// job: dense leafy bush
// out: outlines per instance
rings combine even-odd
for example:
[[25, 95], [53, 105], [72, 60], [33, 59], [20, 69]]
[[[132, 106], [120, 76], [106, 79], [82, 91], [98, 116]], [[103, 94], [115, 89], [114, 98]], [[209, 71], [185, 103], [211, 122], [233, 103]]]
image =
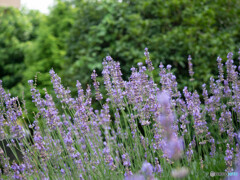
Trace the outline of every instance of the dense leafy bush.
[[[174, 65], [174, 70], [182, 87], [188, 83], [187, 72], [186, 70], [187, 66], [186, 60], [188, 55], [192, 55], [193, 63], [196, 67], [195, 73], [196, 85], [200, 86], [199, 82], [208, 80], [210, 76], [217, 71], [213, 68], [216, 56], [222, 56], [229, 51], [236, 51], [239, 46], [240, 38], [239, 33], [240, 27], [239, 22], [240, 8], [240, 2], [236, 0], [230, 1], [225, 0], [211, 1], [191, 1], [185, 0], [181, 1], [175, 0], [166, 1], [158, 0], [126, 0], [121, 3], [114, 1], [81, 1], [77, 4], [78, 9], [77, 18], [74, 26], [71, 31], [70, 38], [68, 42], [68, 56], [73, 64], [73, 67], [67, 69], [70, 74], [77, 79], [82, 79], [82, 82], [89, 81], [85, 73], [89, 73], [93, 69], [99, 68], [101, 64], [101, 58], [109, 54], [123, 64], [123, 72], [127, 75], [129, 75], [128, 71], [134, 61], [143, 61], [141, 57], [142, 50], [146, 47], [150, 49], [153, 62], [156, 63], [162, 62]], [[157, 78], [157, 71], [154, 73]], [[80, 71], [84, 73], [77, 73]]]
[[11, 88], [17, 85], [22, 79], [22, 73], [26, 67], [24, 64], [24, 42], [25, 42], [31, 39], [32, 25], [27, 16], [23, 14], [17, 10], [12, 8], [4, 8], [0, 7], [0, 77], [4, 82], [5, 87]]
[[[35, 16], [31, 16], [32, 19], [39, 18], [40, 20], [38, 27], [36, 31], [34, 31], [35, 39], [32, 41], [28, 41], [25, 45], [25, 57], [24, 62], [26, 69], [22, 75], [22, 86], [15, 87], [12, 91], [17, 91], [25, 92], [25, 97], [27, 106], [30, 113], [31, 113], [35, 110], [31, 101], [31, 95], [27, 83], [28, 80], [36, 77], [36, 82], [38, 86], [42, 93], [43, 91], [42, 89], [46, 87], [48, 90], [51, 85], [49, 73], [49, 69], [53, 67], [57, 70], [55, 71], [60, 73], [64, 66], [68, 66], [65, 56], [66, 54], [66, 39], [68, 38], [72, 24], [73, 24], [73, 18], [75, 10], [70, 3], [59, 1], [54, 7], [51, 12], [48, 16]], [[33, 23], [37, 23], [34, 20]]]

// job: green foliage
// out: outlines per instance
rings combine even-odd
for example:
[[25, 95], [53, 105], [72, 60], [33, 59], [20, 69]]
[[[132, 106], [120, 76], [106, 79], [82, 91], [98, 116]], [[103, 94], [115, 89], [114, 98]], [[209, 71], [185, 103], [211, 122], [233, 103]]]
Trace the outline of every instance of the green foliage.
[[230, 1], [225, 0], [211, 1], [191, 1], [185, 0], [181, 1], [173, 0], [168, 1], [156, 0], [144, 0], [130, 1], [126, 0], [121, 3], [117, 1], [81, 1], [78, 5], [78, 12], [75, 24], [71, 31], [71, 34], [68, 43], [68, 55], [73, 66], [66, 71], [75, 79], [80, 79], [84, 83], [90, 80], [84, 75], [93, 69], [99, 68], [103, 58], [109, 54], [123, 65], [123, 71], [126, 75], [131, 66], [132, 61], [144, 61], [138, 57], [143, 57], [142, 52], [145, 47], [149, 48], [152, 60], [156, 63], [162, 62], [172, 64], [179, 82], [184, 86], [188, 84], [187, 57], [190, 53], [192, 55], [196, 82], [194, 84], [200, 86], [199, 81], [206, 82], [212, 74], [216, 73], [217, 68], [215, 64], [217, 56], [222, 56], [231, 51], [235, 51], [240, 45], [239, 27], [240, 2], [236, 0]]
[[79, 4], [77, 18], [74, 27], [72, 28], [71, 35], [68, 42], [68, 56], [73, 66], [66, 71], [75, 79], [80, 79], [84, 83], [89, 82], [88, 78], [85, 74], [89, 74], [94, 69], [98, 69], [101, 67], [102, 59], [109, 54], [115, 59], [120, 61], [125, 72], [127, 72], [131, 66], [132, 61], [142, 56], [142, 51], [146, 45], [142, 42], [148, 38], [139, 36], [146, 33], [146, 24], [145, 22], [138, 13], [134, 13], [134, 7], [129, 7], [128, 3], [118, 3], [117, 1], [91, 2], [86, 1]]
[[22, 13], [18, 10], [13, 8], [0, 8], [0, 79], [2, 79], [4, 83], [5, 87], [9, 88], [9, 89], [16, 85], [16, 84], [22, 80], [22, 74], [25, 68], [24, 61], [24, 43], [30, 39], [32, 30], [32, 25], [27, 16]]
[[42, 22], [39, 27], [36, 33], [37, 37], [35, 41], [29, 41], [26, 50], [26, 55], [25, 62], [27, 69], [24, 74], [25, 83], [28, 79], [33, 79], [37, 72], [41, 73], [38, 80], [40, 87], [50, 86], [49, 76], [48, 73], [50, 69], [54, 67], [55, 70], [58, 71], [63, 68], [66, 64], [65, 58], [66, 46], [65, 42], [69, 35], [69, 31], [74, 21], [73, 17], [74, 15], [74, 9], [70, 4], [59, 1], [48, 16], [44, 17]]
[[[68, 38], [71, 27], [74, 21], [74, 16], [75, 8], [68, 2], [59, 1], [53, 8], [48, 16], [41, 15], [41, 20], [38, 25], [39, 25], [35, 32], [36, 39], [32, 41], [28, 41], [26, 44], [25, 53], [25, 58], [24, 62], [26, 66], [26, 70], [23, 75], [22, 87], [20, 89], [26, 93], [27, 105], [28, 110], [31, 112], [35, 110], [32, 105], [31, 100], [30, 102], [31, 97], [28, 84], [27, 85], [28, 80], [32, 79], [36, 79], [36, 83], [37, 83], [41, 90], [46, 87], [48, 89], [53, 90], [49, 87], [52, 87], [49, 74], [49, 69], [54, 68], [58, 73], [66, 64], [66, 57], [65, 59], [66, 51], [66, 39]], [[31, 19], [34, 20], [34, 18]]]

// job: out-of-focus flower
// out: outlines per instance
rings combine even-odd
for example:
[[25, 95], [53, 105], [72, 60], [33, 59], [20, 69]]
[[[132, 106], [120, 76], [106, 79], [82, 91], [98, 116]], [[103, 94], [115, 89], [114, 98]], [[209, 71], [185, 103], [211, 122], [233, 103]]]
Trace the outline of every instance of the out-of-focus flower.
[[194, 74], [193, 69], [193, 65], [191, 59], [192, 61], [191, 55], [189, 55], [188, 58], [188, 62], [189, 74], [191, 78], [190, 81], [193, 81], [194, 80], [193, 76]]
[[160, 164], [159, 163], [158, 158], [155, 158], [155, 163], [154, 172], [159, 175], [161, 175], [162, 171], [163, 171]]
[[189, 172], [188, 168], [184, 167], [180, 167], [182, 168], [174, 169], [173, 168], [171, 175], [173, 176], [171, 177], [178, 178], [183, 178], [187, 176]]
[[141, 171], [147, 176], [152, 176], [153, 172], [153, 166], [149, 163], [146, 161], [145, 161], [142, 166]]
[[65, 170], [63, 169], [60, 170], [62, 174], [65, 174]]
[[171, 159], [177, 159], [181, 157], [183, 149], [183, 139], [178, 138], [177, 134], [177, 130], [174, 124], [174, 121], [175, 117], [172, 111], [170, 101], [170, 97], [168, 92], [164, 91], [163, 92], [157, 95], [157, 100], [159, 104], [161, 109], [161, 113], [158, 118], [159, 121], [163, 130], [162, 134], [163, 134], [162, 140], [161, 144], [164, 155]]
[[145, 180], [145, 177], [142, 175], [131, 175], [133, 176], [129, 176], [125, 177], [125, 180]]
[[225, 80], [224, 79], [224, 74], [223, 76], [224, 73], [223, 68], [223, 64], [221, 63], [222, 59], [219, 57], [218, 56], [217, 60], [219, 75], [220, 76], [218, 76], [221, 81]]

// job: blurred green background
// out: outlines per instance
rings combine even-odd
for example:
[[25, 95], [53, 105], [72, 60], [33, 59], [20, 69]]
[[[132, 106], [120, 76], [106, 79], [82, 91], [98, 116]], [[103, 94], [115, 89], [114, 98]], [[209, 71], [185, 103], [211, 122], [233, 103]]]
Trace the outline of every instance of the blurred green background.
[[[194, 80], [193, 85], [197, 89], [213, 75], [217, 76], [217, 66], [216, 62], [217, 56], [221, 56], [225, 62], [227, 53], [231, 51], [235, 53], [234, 59], [237, 59], [240, 45], [240, 0], [124, 0], [120, 2], [116, 0], [56, 0], [56, 4], [47, 16], [37, 11], [27, 10], [20, 10], [12, 8], [0, 8], [0, 77], [3, 81], [3, 86], [10, 91], [12, 95], [21, 97], [23, 93], [30, 111], [34, 110], [31, 103], [30, 91], [27, 81], [37, 76], [37, 85], [41, 91], [45, 86], [52, 92], [49, 71], [52, 67], [60, 76], [64, 85], [69, 87], [76, 93], [75, 86], [76, 80], [80, 80], [84, 87], [91, 82], [90, 75], [94, 68], [100, 76], [102, 67], [102, 60], [107, 55], [111, 55], [115, 60], [120, 61], [125, 80], [129, 77], [130, 68], [138, 62], [145, 62], [144, 48], [148, 47], [155, 68], [162, 62], [166, 65], [171, 64], [181, 88], [188, 85], [189, 80], [187, 58], [189, 54], [193, 57]], [[154, 76], [158, 81], [158, 69], [154, 70]]]

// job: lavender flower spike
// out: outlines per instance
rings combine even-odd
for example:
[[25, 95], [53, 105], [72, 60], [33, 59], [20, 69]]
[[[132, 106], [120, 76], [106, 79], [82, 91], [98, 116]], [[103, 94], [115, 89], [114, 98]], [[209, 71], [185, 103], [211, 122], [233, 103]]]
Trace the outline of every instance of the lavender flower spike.
[[178, 159], [182, 156], [183, 146], [183, 140], [177, 137], [177, 129], [175, 125], [174, 124], [175, 117], [173, 112], [172, 111], [170, 101], [170, 97], [168, 94], [168, 92], [164, 91], [157, 96], [157, 99], [161, 109], [161, 112], [158, 118], [163, 130], [163, 136], [164, 134], [163, 140], [165, 145], [162, 146], [162, 150], [165, 156], [166, 156], [171, 159]]
[[188, 57], [188, 64], [189, 70], [189, 74], [191, 78], [190, 81], [193, 81], [194, 80], [193, 76], [194, 74], [193, 69], [193, 65], [191, 61], [192, 59], [190, 54]]
[[142, 166], [141, 171], [147, 176], [152, 176], [153, 174], [153, 166], [149, 163], [146, 161], [145, 161]]
[[93, 72], [91, 76], [91, 78], [94, 82], [93, 83], [96, 93], [95, 92], [96, 96], [96, 100], [100, 101], [101, 99], [102, 101], [103, 97], [101, 93], [100, 92], [99, 86], [100, 84], [96, 79], [96, 77], [99, 75], [97, 75], [95, 70], [93, 70]]
[[147, 59], [146, 60], [146, 64], [148, 65], [148, 69], [150, 72], [154, 70], [154, 68], [152, 64], [152, 60], [151, 62], [149, 55], [148, 48], [145, 48], [145, 50], [144, 54]]
[[232, 165], [233, 167], [233, 162], [232, 164], [233, 160], [233, 148], [230, 149], [230, 145], [228, 143], [227, 146], [226, 155], [224, 159], [227, 167], [228, 168], [224, 171], [228, 172], [232, 172], [233, 170]]

